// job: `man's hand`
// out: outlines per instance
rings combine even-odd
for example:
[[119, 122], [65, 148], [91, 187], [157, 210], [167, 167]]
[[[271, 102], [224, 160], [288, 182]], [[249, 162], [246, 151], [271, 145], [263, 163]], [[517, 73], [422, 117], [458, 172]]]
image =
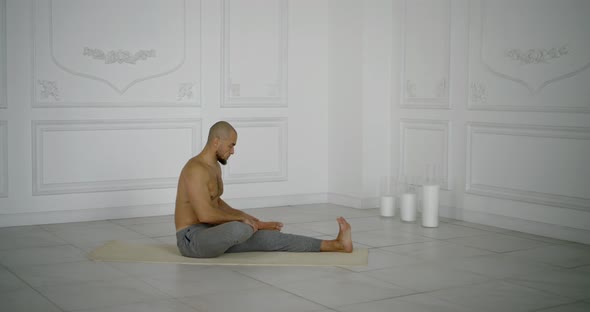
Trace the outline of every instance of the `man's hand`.
[[283, 224], [279, 222], [267, 222], [257, 221], [258, 229], [263, 230], [272, 230], [281, 231]]
[[254, 233], [259, 229], [258, 222], [254, 220], [251, 218], [245, 218], [242, 222], [247, 224], [251, 226], [253, 228], [254, 232]]

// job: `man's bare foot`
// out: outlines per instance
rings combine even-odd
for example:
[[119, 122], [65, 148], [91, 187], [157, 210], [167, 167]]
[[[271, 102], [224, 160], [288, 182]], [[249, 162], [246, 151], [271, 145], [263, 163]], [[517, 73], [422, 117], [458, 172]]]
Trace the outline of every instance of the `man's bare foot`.
[[335, 240], [327, 241], [322, 241], [320, 251], [333, 251], [351, 253], [353, 250], [353, 244], [351, 236], [351, 225], [342, 217], [338, 217], [337, 221], [339, 225], [339, 232], [337, 237]]
[[278, 222], [265, 222], [259, 221], [257, 222], [258, 226], [258, 229], [261, 230], [274, 230], [279, 231], [282, 229], [283, 225], [282, 223]]

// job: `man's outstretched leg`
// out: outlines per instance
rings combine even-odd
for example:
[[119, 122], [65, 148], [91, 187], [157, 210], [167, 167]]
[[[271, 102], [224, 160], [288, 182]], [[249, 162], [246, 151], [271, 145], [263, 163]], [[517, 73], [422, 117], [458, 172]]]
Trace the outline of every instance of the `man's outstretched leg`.
[[315, 238], [299, 235], [287, 234], [274, 230], [260, 230], [256, 232], [248, 239], [242, 243], [229, 248], [226, 252], [230, 253], [256, 251], [278, 251], [301, 252], [319, 252], [321, 251], [344, 252], [352, 253], [353, 247], [351, 236], [351, 227], [343, 217], [337, 219], [339, 226], [339, 234], [335, 240], [322, 240]]

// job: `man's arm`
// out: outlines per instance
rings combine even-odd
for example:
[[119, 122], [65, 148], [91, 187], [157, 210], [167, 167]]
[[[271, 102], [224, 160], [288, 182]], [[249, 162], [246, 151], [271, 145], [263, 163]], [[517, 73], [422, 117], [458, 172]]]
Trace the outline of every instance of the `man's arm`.
[[253, 227], [255, 231], [258, 229], [256, 221], [247, 215], [242, 213], [237, 213], [224, 209], [219, 209], [213, 203], [210, 196], [208, 185], [210, 177], [207, 169], [199, 166], [194, 166], [186, 171], [186, 175], [184, 177], [186, 190], [191, 206], [200, 222], [212, 224], [220, 224], [233, 221], [240, 221], [248, 224]]
[[253, 219], [255, 221], [261, 221], [255, 217], [248, 214], [240, 210], [232, 208], [232, 207], [228, 205], [225, 201], [220, 198], [218, 199], [219, 203], [219, 207], [229, 213]]
[[280, 231], [284, 225], [279, 222], [265, 222], [261, 221], [255, 217], [248, 214], [240, 210], [235, 209], [230, 206], [224, 201], [219, 197], [219, 207], [225, 210], [229, 213], [232, 213], [236, 214], [241, 215], [247, 218], [250, 218], [255, 221], [259, 230], [275, 230]]

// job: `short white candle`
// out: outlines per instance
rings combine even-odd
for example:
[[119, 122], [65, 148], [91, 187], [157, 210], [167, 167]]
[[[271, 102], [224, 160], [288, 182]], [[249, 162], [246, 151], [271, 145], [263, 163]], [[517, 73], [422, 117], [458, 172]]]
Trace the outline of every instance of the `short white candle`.
[[394, 197], [390, 196], [382, 196], [381, 199], [381, 203], [380, 208], [381, 216], [386, 217], [393, 217], [395, 214], [395, 206]]

